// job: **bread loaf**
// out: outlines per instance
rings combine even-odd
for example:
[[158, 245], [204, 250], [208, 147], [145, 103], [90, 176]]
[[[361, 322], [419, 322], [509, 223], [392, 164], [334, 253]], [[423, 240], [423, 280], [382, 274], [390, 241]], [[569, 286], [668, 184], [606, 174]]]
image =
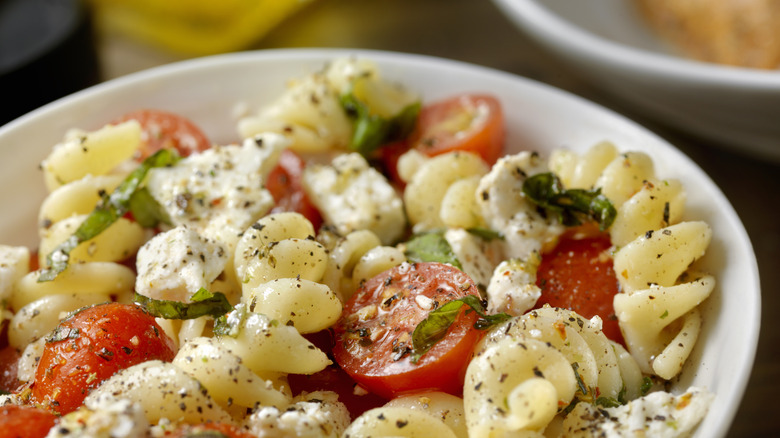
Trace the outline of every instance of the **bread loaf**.
[[654, 31], [671, 44], [684, 55], [698, 60], [730, 65], [756, 68], [773, 69], [780, 67], [780, 0], [637, 0], [637, 4], [643, 16]]

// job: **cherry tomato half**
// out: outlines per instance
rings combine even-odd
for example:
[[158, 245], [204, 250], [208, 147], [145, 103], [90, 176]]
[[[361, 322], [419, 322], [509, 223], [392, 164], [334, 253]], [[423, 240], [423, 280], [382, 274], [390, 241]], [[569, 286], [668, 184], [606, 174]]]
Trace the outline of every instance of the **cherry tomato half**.
[[0, 407], [0, 438], [42, 438], [46, 436], [50, 430], [57, 422], [57, 417], [49, 411], [31, 406], [6, 405]]
[[11, 346], [5, 346], [0, 352], [0, 391], [11, 392], [15, 391], [22, 383], [17, 377], [18, 365], [21, 355], [16, 349]]
[[478, 154], [490, 165], [494, 164], [503, 153], [505, 130], [503, 111], [500, 102], [494, 96], [477, 94], [464, 94], [424, 106], [421, 110], [416, 131], [412, 134], [411, 145], [423, 153], [432, 156], [454, 151], [466, 151]]
[[409, 142], [404, 140], [388, 144], [381, 147], [377, 150], [377, 156], [375, 160], [381, 172], [387, 176], [388, 180], [398, 187], [402, 189], [405, 187], [405, 183], [401, 178], [398, 172], [398, 162], [400, 157], [410, 149], [410, 145]]
[[[359, 388], [356, 382], [342, 369], [337, 364], [332, 364], [321, 371], [310, 375], [296, 374], [288, 374], [287, 379], [294, 396], [304, 393], [326, 390], [338, 393], [338, 400], [344, 404], [354, 419], [366, 411], [383, 405], [388, 401], [383, 398]], [[332, 351], [335, 344], [333, 329], [327, 329], [319, 332], [304, 335], [307, 339], [333, 359]]]
[[115, 124], [130, 120], [136, 120], [141, 124], [143, 145], [137, 158], [139, 162], [161, 149], [168, 148], [175, 148], [181, 156], [187, 156], [192, 153], [202, 151], [210, 148], [211, 144], [206, 135], [190, 120], [180, 115], [160, 110], [150, 109], [144, 109], [127, 113], [111, 123]]
[[114, 303], [105, 303], [82, 309], [60, 323], [47, 341], [35, 374], [32, 390], [32, 400], [63, 415], [78, 408], [91, 390], [118, 371], [142, 362], [157, 359], [170, 362], [175, 354], [175, 345], [157, 324], [153, 316], [137, 305]]
[[302, 180], [302, 176], [305, 163], [298, 155], [289, 150], [284, 150], [281, 155], [277, 164], [270, 172], [266, 186], [274, 199], [276, 204], [271, 212], [298, 212], [305, 216], [312, 224], [316, 231], [322, 223], [322, 218], [317, 208], [312, 204], [304, 190]]
[[431, 262], [420, 263], [406, 263], [376, 276], [359, 288], [345, 305], [342, 317], [334, 328], [336, 342], [333, 351], [335, 360], [352, 378], [369, 391], [388, 399], [400, 394], [426, 390], [438, 390], [457, 395], [461, 393], [466, 368], [471, 357], [474, 345], [480, 340], [481, 332], [473, 327], [478, 316], [473, 312], [465, 312], [465, 305], [442, 340], [437, 343], [414, 364], [410, 359], [412, 331], [435, 307], [468, 295], [480, 296], [477, 287], [465, 273], [449, 265]]
[[611, 244], [608, 234], [604, 233], [576, 239], [570, 235], [564, 235], [552, 252], [543, 255], [537, 274], [537, 284], [543, 292], [537, 303], [537, 308], [545, 304], [575, 311], [587, 319], [597, 315], [603, 320], [603, 332], [610, 339], [623, 344], [623, 340], [613, 306], [613, 298], [620, 288], [613, 267], [613, 258], [608, 254]]
[[197, 437], [210, 438], [214, 437], [235, 438], [256, 438], [251, 433], [247, 432], [236, 426], [225, 423], [214, 422], [197, 425], [181, 425], [171, 433], [164, 435], [169, 438], [190, 438]]

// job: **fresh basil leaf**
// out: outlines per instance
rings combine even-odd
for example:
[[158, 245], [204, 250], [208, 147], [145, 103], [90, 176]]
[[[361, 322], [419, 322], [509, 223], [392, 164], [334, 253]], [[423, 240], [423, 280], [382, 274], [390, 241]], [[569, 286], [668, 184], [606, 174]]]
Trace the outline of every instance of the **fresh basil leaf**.
[[578, 389], [582, 395], [587, 396], [589, 392], [587, 387], [584, 382], [579, 372], [579, 366], [578, 362], [571, 363], [575, 377], [577, 383]]
[[180, 320], [193, 319], [206, 315], [217, 318], [231, 311], [233, 307], [228, 301], [226, 296], [220, 292], [216, 292], [212, 293], [203, 288], [191, 296], [191, 303], [186, 303], [178, 301], [152, 299], [136, 292], [134, 301], [145, 308], [151, 314], [156, 317], [167, 319], [182, 319]]
[[627, 390], [625, 386], [624, 384], [618, 394], [617, 401], [622, 405], [628, 404], [628, 400], [626, 400], [626, 396]]
[[458, 315], [462, 306], [467, 305], [480, 316], [473, 327], [483, 330], [510, 319], [511, 315], [502, 313], [489, 315], [485, 313], [485, 309], [479, 298], [473, 295], [469, 295], [464, 297], [451, 301], [430, 312], [428, 316], [418, 324], [412, 334], [412, 350], [410, 356], [411, 363], [415, 363], [437, 343], [443, 338]]
[[414, 262], [436, 262], [449, 264], [457, 268], [462, 270], [462, 266], [452, 249], [450, 245], [444, 237], [443, 232], [431, 232], [420, 234], [414, 237], [405, 244], [405, 254], [408, 260]]
[[643, 378], [643, 382], [640, 388], [640, 392], [642, 396], [646, 395], [652, 388], [654, 383], [652, 379], [650, 377], [646, 376]]
[[347, 115], [354, 120], [354, 128], [349, 148], [368, 157], [372, 152], [384, 144], [400, 140], [407, 137], [414, 128], [421, 106], [420, 102], [409, 104], [393, 117], [385, 118], [371, 113], [367, 105], [355, 96], [351, 91], [342, 95], [340, 99], [341, 104]]
[[179, 158], [178, 154], [172, 149], [162, 149], [146, 159], [110, 194], [105, 193], [94, 209], [71, 236], [46, 256], [46, 268], [41, 271], [37, 281], [42, 282], [51, 281], [67, 268], [69, 260], [70, 252], [83, 242], [93, 238], [98, 235], [111, 225], [128, 211], [131, 197], [139, 188], [149, 170], [153, 168], [173, 165]]
[[497, 240], [504, 240], [503, 234], [497, 231], [490, 229], [482, 227], [473, 227], [465, 230], [469, 233], [482, 239], [486, 241]]
[[575, 189], [565, 189], [557, 176], [552, 173], [542, 173], [531, 176], [523, 182], [522, 193], [535, 204], [557, 215], [559, 221], [566, 226], [574, 226], [579, 225], [586, 221], [591, 220], [599, 224], [599, 228], [603, 231], [609, 228], [613, 222], [617, 213], [615, 208], [609, 200], [601, 193], [600, 189], [591, 190]]
[[247, 317], [249, 312], [245, 305], [240, 303], [230, 312], [222, 315], [215, 319], [213, 330], [214, 335], [223, 336], [237, 337], [240, 329]]
[[612, 408], [621, 406], [623, 404], [614, 398], [609, 397], [605, 397], [601, 396], [603, 397], [598, 397], [595, 401], [596, 405], [608, 408]]
[[217, 430], [197, 430], [193, 431], [185, 431], [181, 438], [230, 438], [229, 436]]
[[46, 343], [52, 343], [57, 342], [68, 339], [75, 339], [79, 338], [80, 334], [80, 328], [64, 328], [58, 325], [53, 331], [50, 336], [46, 339]]
[[132, 194], [129, 201], [129, 210], [132, 214], [135, 221], [144, 228], [151, 228], [155, 227], [161, 223], [171, 225], [171, 221], [167, 213], [146, 188], [142, 187]]

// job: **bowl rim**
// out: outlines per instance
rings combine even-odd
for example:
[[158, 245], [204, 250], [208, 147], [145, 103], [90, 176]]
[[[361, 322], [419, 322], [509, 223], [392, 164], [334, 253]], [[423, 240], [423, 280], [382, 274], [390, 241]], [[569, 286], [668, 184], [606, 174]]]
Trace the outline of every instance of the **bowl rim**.
[[[697, 164], [668, 141], [628, 117], [585, 98], [556, 87], [512, 73], [472, 63], [428, 55], [390, 51], [350, 48], [298, 48], [294, 49], [270, 49], [214, 55], [166, 64], [115, 78], [61, 98], [28, 113], [0, 127], [0, 153], [3, 148], [3, 140], [8, 133], [33, 122], [35, 118], [55, 113], [71, 106], [83, 105], [102, 93], [117, 88], [133, 87], [151, 80], [165, 80], [171, 76], [183, 74], [192, 69], [221, 69], [226, 65], [239, 66], [258, 61], [288, 62], [292, 61], [301, 62], [330, 59], [347, 56], [363, 57], [386, 63], [402, 65], [420, 64], [427, 67], [435, 66], [452, 68], [464, 72], [519, 82], [538, 89], [560, 100], [585, 108], [609, 119], [609, 123], [627, 126], [663, 147], [676, 158], [689, 161], [708, 183], [720, 201], [725, 201], [728, 207], [724, 217], [739, 235], [738, 242], [753, 256], [747, 261], [750, 277], [746, 285], [755, 299], [754, 305], [744, 314], [758, 318], [745, 331], [751, 341], [743, 347], [749, 358], [739, 363], [740, 374], [734, 378], [735, 382], [731, 395], [733, 399], [742, 401], [755, 359], [759, 339], [761, 308], [761, 287], [757, 263], [750, 239], [736, 211], [717, 185]], [[726, 434], [736, 415], [739, 405], [730, 405], [724, 414], [713, 419], [709, 414], [704, 419], [710, 418], [709, 430]]]
[[602, 62], [657, 75], [668, 80], [681, 80], [703, 82], [708, 84], [755, 90], [772, 90], [780, 92], [780, 70], [765, 70], [711, 63], [656, 53], [649, 50], [617, 42], [590, 32], [555, 13], [542, 4], [543, 0], [493, 0], [502, 9], [522, 24], [524, 29], [547, 41], [574, 53], [582, 53]]

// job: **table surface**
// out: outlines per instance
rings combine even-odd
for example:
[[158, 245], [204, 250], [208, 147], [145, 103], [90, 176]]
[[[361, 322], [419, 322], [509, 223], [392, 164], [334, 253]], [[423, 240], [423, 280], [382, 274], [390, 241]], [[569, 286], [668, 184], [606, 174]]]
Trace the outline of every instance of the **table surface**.
[[[474, 63], [502, 70], [547, 83], [591, 100], [625, 115], [667, 139], [698, 163], [714, 180], [734, 206], [750, 235], [758, 261], [763, 293], [761, 334], [754, 369], [740, 409], [730, 431], [730, 436], [768, 436], [778, 429], [774, 410], [780, 389], [780, 329], [770, 322], [772, 313], [780, 308], [780, 223], [775, 217], [780, 199], [780, 164], [738, 154], [654, 122], [596, 88], [524, 35], [489, 0], [318, 0], [293, 16], [255, 44], [250, 49], [306, 47], [336, 47], [377, 49], [431, 55]], [[104, 80], [153, 66], [179, 60], [184, 57], [139, 44], [119, 35], [102, 33], [99, 40], [99, 51]]]

